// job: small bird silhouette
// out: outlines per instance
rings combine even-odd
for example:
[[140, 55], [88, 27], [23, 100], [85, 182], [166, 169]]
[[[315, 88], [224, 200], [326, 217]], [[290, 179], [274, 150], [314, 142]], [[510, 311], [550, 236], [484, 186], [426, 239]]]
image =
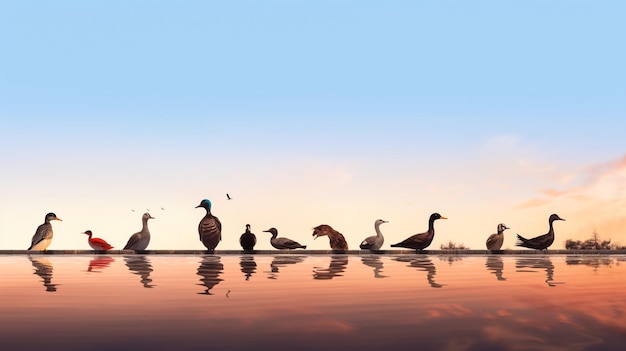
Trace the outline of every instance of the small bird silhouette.
[[228, 193], [226, 194], [227, 200], [231, 200], [232, 199]]

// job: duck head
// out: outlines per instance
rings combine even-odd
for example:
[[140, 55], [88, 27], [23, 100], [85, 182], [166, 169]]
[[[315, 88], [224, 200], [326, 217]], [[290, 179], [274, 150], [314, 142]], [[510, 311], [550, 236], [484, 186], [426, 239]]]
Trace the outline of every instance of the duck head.
[[154, 219], [154, 217], [153, 217], [147, 212], [142, 215], [142, 220], [147, 222], [150, 219]]
[[379, 226], [384, 223], [388, 223], [389, 222], [381, 219], [377, 219], [375, 222], [375, 226]]
[[499, 225], [498, 223], [497, 231], [498, 233], [502, 233], [504, 230], [509, 229], [511, 229], [504, 224], [505, 223], [500, 223]]
[[51, 213], [46, 214], [45, 219], [46, 222], [51, 222], [49, 221], [55, 220], [62, 221], [62, 219], [58, 218], [55, 213], [49, 212]]
[[430, 216], [429, 220], [432, 221], [439, 219], [449, 219], [446, 217], [441, 216], [439, 213], [434, 213]]
[[267, 230], [262, 231], [264, 232], [268, 232], [272, 234], [274, 236], [276, 236], [278, 232], [276, 228], [273, 227]]
[[212, 204], [210, 200], [209, 199], [205, 199], [201, 201], [199, 205], [194, 208], [200, 208], [200, 207], [204, 208], [208, 211], [210, 211], [212, 206]]
[[314, 240], [321, 236], [326, 236], [336, 231], [331, 226], [324, 224], [323, 224], [313, 228], [313, 231], [312, 236], [314, 236]]
[[560, 220], [565, 221], [565, 220], [561, 218], [556, 214], [552, 214], [549, 218], [549, 222], [552, 223], [553, 221]]
[[92, 231], [90, 230], [87, 230], [81, 234], [85, 234], [88, 235], [90, 238], [92, 235]]

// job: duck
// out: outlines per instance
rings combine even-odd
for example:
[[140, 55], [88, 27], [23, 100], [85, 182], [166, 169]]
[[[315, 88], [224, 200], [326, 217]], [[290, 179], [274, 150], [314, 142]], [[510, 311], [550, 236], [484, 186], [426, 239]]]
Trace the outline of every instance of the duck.
[[397, 244], [392, 244], [391, 247], [401, 247], [413, 249], [418, 250], [422, 250], [430, 245], [434, 237], [435, 232], [434, 227], [434, 222], [439, 219], [447, 219], [447, 217], [443, 217], [438, 213], [433, 213], [429, 218], [429, 224], [428, 229], [426, 232], [414, 235]]
[[240, 237], [240, 244], [245, 252], [252, 252], [256, 243], [256, 237], [254, 233], [251, 233], [250, 228], [250, 224], [246, 224], [246, 231]]
[[486, 242], [486, 246], [488, 250], [493, 251], [497, 251], [501, 249], [503, 242], [503, 234], [504, 230], [509, 229], [511, 229], [504, 224], [505, 223], [500, 223], [497, 227], [497, 233], [493, 234], [491, 234], [488, 238]]
[[129, 250], [142, 251], [146, 249], [150, 241], [150, 233], [148, 227], [148, 219], [156, 219], [147, 212], [142, 215], [142, 230], [132, 235], [125, 246], [123, 250]]
[[360, 245], [360, 248], [363, 250], [378, 251], [382, 246], [384, 242], [384, 238], [379, 228], [381, 224], [389, 222], [381, 219], [378, 219], [374, 222], [376, 235], [367, 237]]
[[281, 237], [277, 237], [278, 233], [276, 228], [273, 227], [262, 232], [268, 232], [272, 234], [270, 241], [271, 245], [275, 248], [280, 250], [287, 249], [291, 250], [292, 249], [297, 249], [299, 248], [306, 249], [306, 245], [302, 245], [295, 241], [287, 238]]
[[218, 245], [221, 240], [221, 232], [222, 226], [220, 220], [215, 216], [211, 212], [212, 204], [209, 199], [203, 199], [200, 203], [196, 208], [203, 208], [206, 210], [206, 214], [200, 221], [198, 226], [199, 238], [200, 240], [210, 253], [214, 252], [215, 247]]
[[518, 243], [517, 241], [516, 246], [525, 247], [538, 250], [544, 250], [551, 246], [554, 240], [554, 235], [553, 222], [559, 220], [565, 221], [566, 220], [561, 218], [556, 214], [551, 214], [548, 220], [549, 224], [549, 230], [546, 234], [535, 237], [536, 238], [527, 239], [518, 234], [517, 235]]
[[322, 224], [312, 229], [313, 231], [312, 235], [314, 236], [314, 240], [321, 236], [329, 236], [330, 245], [332, 250], [336, 250], [343, 251], [348, 250], [348, 245], [343, 235], [339, 232], [335, 230], [330, 226], [325, 224]]
[[51, 243], [53, 236], [53, 229], [51, 223], [54, 220], [63, 221], [57, 217], [55, 213], [50, 212], [46, 214], [45, 218], [44, 223], [38, 226], [35, 233], [32, 238], [30, 247], [26, 250], [39, 250], [45, 252]]
[[88, 243], [91, 248], [96, 251], [106, 251], [114, 248], [109, 243], [104, 240], [100, 238], [93, 238], [92, 236], [92, 232], [91, 230], [87, 230], [81, 234], [83, 234], [89, 235], [88, 236]]

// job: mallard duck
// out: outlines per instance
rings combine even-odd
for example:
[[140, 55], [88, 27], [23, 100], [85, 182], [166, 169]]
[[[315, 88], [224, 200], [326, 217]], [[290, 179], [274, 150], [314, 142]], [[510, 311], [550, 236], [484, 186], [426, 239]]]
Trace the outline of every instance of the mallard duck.
[[142, 230], [132, 235], [125, 246], [123, 250], [129, 250], [142, 251], [146, 249], [150, 241], [150, 232], [148, 228], [148, 219], [155, 219], [147, 212], [142, 215]]
[[335, 230], [330, 226], [325, 224], [322, 224], [312, 229], [313, 231], [312, 235], [314, 236], [314, 240], [321, 236], [329, 236], [330, 245], [332, 250], [341, 250], [343, 251], [348, 250], [348, 245], [343, 235], [339, 232]]
[[381, 219], [375, 220], [375, 229], [376, 235], [367, 237], [360, 245], [360, 248], [364, 250], [377, 251], [381, 248], [384, 242], [384, 238], [379, 228], [381, 224], [389, 222]]
[[26, 250], [39, 250], [46, 251], [52, 240], [53, 236], [53, 230], [52, 226], [50, 222], [53, 220], [63, 221], [52, 212], [47, 214], [46, 214], [44, 223], [37, 228], [35, 233], [32, 238], [30, 247]]
[[548, 248], [553, 243], [554, 239], [554, 235], [553, 222], [559, 220], [566, 221], [561, 218], [556, 214], [552, 214], [549, 218], [549, 231], [545, 234], [531, 239], [527, 239], [518, 234], [517, 235], [518, 243], [517, 241], [516, 246], [525, 247], [538, 250], [543, 250]]
[[94, 250], [99, 251], [104, 251], [109, 250], [113, 248], [113, 246], [112, 246], [104, 240], [100, 238], [94, 238], [92, 237], [92, 233], [91, 229], [86, 231], [82, 233], [88, 235], [88, 243], [90, 247]]
[[435, 232], [434, 229], [434, 221], [440, 219], [448, 219], [442, 216], [438, 213], [433, 213], [429, 218], [429, 222], [428, 231], [418, 234], [412, 236], [399, 243], [391, 245], [391, 247], [401, 247], [413, 249], [418, 250], [422, 250], [430, 245], [434, 237]]
[[504, 224], [505, 223], [500, 223], [497, 227], [497, 233], [493, 234], [491, 234], [488, 238], [486, 242], [486, 246], [488, 250], [492, 251], [496, 251], [501, 249], [503, 242], [503, 234], [504, 230], [509, 229], [511, 229]]
[[276, 228], [271, 228], [263, 232], [268, 232], [272, 234], [270, 241], [271, 245], [275, 248], [280, 250], [283, 249], [297, 249], [299, 248], [306, 249], [306, 245], [302, 245], [295, 241], [287, 238], [282, 237], [278, 238], [277, 236], [278, 232]]
[[198, 228], [199, 236], [200, 241], [202, 242], [209, 252], [213, 252], [215, 248], [221, 240], [221, 232], [222, 226], [220, 220], [216, 216], [212, 215], [211, 210], [212, 205], [210, 200], [204, 198], [196, 208], [203, 207], [206, 211], [206, 215], [202, 219], [199, 224]]
[[252, 252], [256, 243], [256, 237], [254, 233], [251, 233], [250, 228], [250, 224], [246, 224], [246, 231], [240, 237], [240, 244], [245, 252]]

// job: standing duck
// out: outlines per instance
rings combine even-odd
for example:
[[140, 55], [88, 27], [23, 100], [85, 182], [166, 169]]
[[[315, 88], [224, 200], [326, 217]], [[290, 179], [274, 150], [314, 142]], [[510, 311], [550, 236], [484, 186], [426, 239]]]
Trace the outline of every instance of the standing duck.
[[429, 218], [429, 222], [428, 231], [418, 234], [412, 236], [399, 243], [390, 245], [393, 247], [401, 247], [413, 249], [418, 250], [422, 250], [430, 245], [434, 237], [435, 232], [434, 229], [434, 224], [435, 220], [442, 219], [448, 219], [442, 216], [438, 213], [433, 213]]
[[39, 250], [46, 251], [48, 246], [49, 246], [53, 237], [53, 231], [52, 226], [50, 222], [53, 220], [63, 221], [52, 212], [45, 215], [45, 222], [37, 228], [35, 233], [32, 238], [30, 247], [26, 250]]
[[375, 220], [375, 228], [376, 236], [372, 236], [368, 237], [360, 244], [360, 248], [364, 250], [368, 249], [371, 251], [378, 251], [382, 246], [384, 242], [384, 238], [379, 228], [381, 224], [389, 222], [381, 219]]
[[497, 251], [501, 249], [503, 242], [503, 234], [504, 230], [509, 229], [511, 229], [504, 224], [505, 223], [500, 223], [497, 227], [497, 233], [495, 234], [491, 234], [488, 238], [486, 242], [486, 246], [488, 250], [493, 251]]
[[146, 249], [150, 241], [150, 233], [148, 227], [148, 219], [155, 219], [147, 212], [142, 215], [142, 227], [141, 231], [134, 234], [130, 237], [127, 243], [124, 248], [124, 250], [129, 250], [142, 251]]
[[240, 237], [240, 244], [245, 252], [252, 252], [256, 243], [256, 238], [255, 234], [250, 232], [250, 224], [246, 224], [246, 231]]
[[554, 239], [554, 235], [553, 222], [557, 220], [565, 220], [561, 218], [556, 214], [552, 214], [549, 218], [549, 229], [548, 233], [531, 239], [527, 239], [517, 234], [518, 241], [515, 246], [525, 247], [538, 250], [543, 250], [548, 248], [553, 243]]
[[287, 238], [282, 237], [278, 238], [277, 236], [278, 232], [277, 229], [273, 227], [263, 232], [268, 232], [272, 234], [270, 241], [271, 245], [275, 248], [280, 250], [285, 249], [297, 249], [299, 248], [306, 249], [306, 245], [302, 245], [295, 241]]
[[330, 226], [325, 224], [322, 224], [312, 229], [313, 231], [314, 241], [317, 237], [324, 236], [329, 236], [330, 245], [332, 250], [336, 250], [343, 251], [348, 250], [348, 245], [343, 235], [339, 232], [335, 230]]
[[88, 243], [91, 248], [96, 251], [105, 251], [109, 250], [113, 248], [113, 246], [112, 246], [104, 240], [100, 238], [94, 238], [92, 237], [92, 233], [91, 229], [86, 231], [81, 234], [85, 234], [88, 235]]
[[203, 208], [206, 210], [206, 214], [200, 222], [198, 227], [199, 237], [200, 240], [210, 253], [212, 253], [221, 240], [221, 230], [222, 226], [220, 221], [218, 218], [211, 214], [211, 209], [212, 205], [210, 200], [205, 199], [195, 208]]

